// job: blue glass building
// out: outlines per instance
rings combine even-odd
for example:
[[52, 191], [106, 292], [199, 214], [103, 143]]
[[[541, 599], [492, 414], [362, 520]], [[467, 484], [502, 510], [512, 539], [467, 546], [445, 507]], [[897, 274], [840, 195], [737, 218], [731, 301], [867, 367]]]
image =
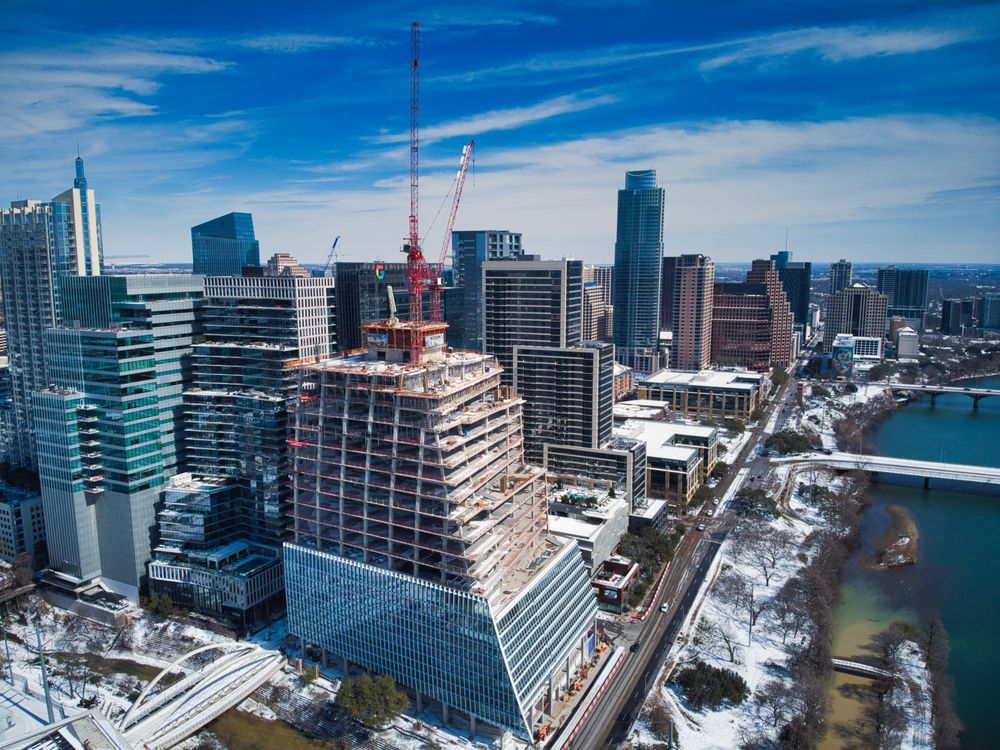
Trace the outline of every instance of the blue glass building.
[[209, 276], [239, 276], [244, 268], [260, 266], [259, 242], [255, 239], [252, 217], [249, 213], [233, 212], [196, 226], [192, 227], [193, 273]]
[[615, 248], [613, 337], [619, 362], [642, 372], [656, 369], [660, 318], [661, 270], [663, 250], [663, 228], [665, 191], [657, 185], [657, 171], [651, 169], [626, 172], [625, 188], [618, 191], [617, 230]]

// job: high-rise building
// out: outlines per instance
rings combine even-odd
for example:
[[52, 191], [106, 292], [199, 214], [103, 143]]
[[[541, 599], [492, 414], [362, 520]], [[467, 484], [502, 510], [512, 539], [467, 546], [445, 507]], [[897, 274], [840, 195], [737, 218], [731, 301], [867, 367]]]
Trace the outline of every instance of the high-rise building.
[[611, 341], [612, 313], [611, 308], [605, 303], [605, 291], [601, 285], [595, 282], [585, 282], [583, 288], [582, 339], [586, 341]]
[[83, 159], [76, 157], [74, 186], [45, 204], [35, 200], [12, 201], [10, 209], [0, 209], [0, 285], [3, 299], [13, 393], [13, 438], [10, 457], [13, 463], [30, 468], [35, 466], [35, 449], [32, 392], [49, 384], [45, 356], [46, 330], [59, 324], [61, 308], [58, 279], [64, 276], [100, 275], [102, 269], [103, 255], [100, 209], [85, 176]]
[[[376, 673], [387, 674], [416, 692], [418, 709], [427, 698], [443, 703], [446, 718], [452, 710], [482, 720], [529, 740], [551, 710], [554, 693], [576, 665], [590, 656], [596, 606], [582, 558], [575, 542], [562, 543], [547, 535], [547, 503], [542, 472], [523, 463], [521, 413], [524, 402], [503, 385], [496, 358], [476, 353], [446, 353], [444, 325], [390, 322], [365, 325], [369, 351], [303, 366], [291, 457], [294, 485], [293, 540], [284, 546], [289, 631], [328, 654]], [[414, 335], [424, 342], [421, 359], [409, 361]]]
[[287, 253], [279, 252], [272, 255], [268, 260], [265, 268], [263, 272], [265, 276], [290, 276], [303, 278], [307, 278], [311, 276], [308, 270], [302, 267], [294, 257]]
[[927, 269], [899, 268], [891, 265], [886, 268], [878, 270], [877, 287], [887, 298], [887, 313], [889, 317], [898, 316], [906, 318], [914, 330], [923, 330], [928, 298], [928, 279], [929, 273]]
[[611, 309], [613, 302], [614, 265], [585, 265], [583, 269], [583, 280], [584, 284], [592, 283], [598, 285], [602, 292], [604, 299], [604, 303]]
[[33, 394], [38, 442], [38, 465], [51, 568], [61, 574], [57, 583], [72, 589], [98, 578], [118, 592], [136, 598], [146, 579], [146, 566], [155, 537], [155, 508], [167, 479], [177, 472], [182, 421], [181, 396], [196, 328], [196, 309], [202, 293], [203, 278], [164, 274], [160, 276], [63, 277], [59, 285], [66, 326], [47, 330], [47, 372], [52, 385]]
[[941, 333], [948, 335], [971, 335], [974, 331], [975, 326], [974, 315], [975, 300], [969, 298], [965, 299], [946, 299], [942, 301]]
[[613, 384], [614, 366], [613, 345], [601, 342], [586, 342], [579, 346], [563, 348], [515, 345], [513, 352], [515, 392], [525, 399], [524, 422], [525, 455], [530, 464], [539, 465], [543, 464], [545, 444], [568, 445], [598, 449], [610, 439], [613, 425]]
[[579, 345], [582, 341], [582, 262], [575, 260], [542, 261], [536, 256], [521, 256], [516, 259], [484, 262], [483, 267], [483, 352], [495, 356], [504, 370], [503, 383], [511, 386], [515, 378], [513, 370], [515, 345], [564, 348]]
[[388, 319], [390, 311], [388, 290], [391, 286], [397, 309], [397, 316], [401, 319], [409, 319], [409, 298], [407, 292], [406, 263], [360, 262], [339, 262], [335, 263], [338, 350], [344, 352], [364, 348], [361, 325], [368, 323]]
[[657, 186], [656, 170], [626, 171], [625, 188], [618, 191], [618, 199], [614, 278], [614, 340], [618, 361], [640, 372], [647, 372], [656, 364], [659, 345], [661, 276], [665, 190]]
[[840, 334], [849, 334], [855, 336], [884, 338], [886, 329], [886, 317], [887, 303], [885, 295], [873, 288], [859, 282], [855, 283], [828, 297], [823, 340], [824, 350], [830, 351], [836, 336]]
[[662, 259], [660, 309], [660, 325], [661, 331], [674, 331], [676, 265], [679, 259], [675, 256], [664, 256]]
[[830, 265], [829, 287], [828, 291], [831, 295], [836, 293], [843, 289], [851, 286], [853, 282], [853, 267], [851, 262], [843, 259], [840, 260]]
[[16, 562], [20, 556], [26, 554], [30, 556], [33, 566], [37, 566], [45, 558], [45, 531], [43, 507], [40, 495], [36, 492], [10, 486], [0, 482], [0, 559], [12, 564]]
[[249, 213], [233, 212], [192, 227], [193, 273], [209, 276], [240, 276], [245, 268], [260, 268], [259, 242], [255, 238], [252, 217]]
[[771, 257], [782, 283], [791, 308], [795, 325], [805, 326], [809, 321], [809, 313], [812, 272], [812, 264], [808, 262], [795, 262], [791, 260], [792, 255], [790, 251], [784, 250], [770, 256]]
[[673, 334], [671, 350], [671, 369], [700, 370], [708, 368], [711, 362], [714, 300], [714, 264], [709, 256], [690, 254], [664, 259], [664, 265], [673, 267], [672, 279], [671, 302], [674, 310], [670, 316]]
[[983, 328], [990, 329], [1000, 328], [1000, 293], [986, 293], [980, 297], [979, 305], [980, 311], [980, 324]]
[[[287, 466], [288, 414], [296, 395], [296, 362], [327, 357], [334, 351], [333, 278], [265, 277], [208, 277], [202, 318], [205, 341], [194, 346], [189, 387], [184, 392], [186, 474], [171, 482], [159, 523], [165, 531], [149, 569], [151, 592], [170, 595], [175, 603], [225, 617], [242, 629], [273, 614], [281, 606], [283, 586], [281, 547], [292, 495]], [[186, 528], [193, 517], [219, 526], [215, 533], [188, 538]]]
[[517, 258], [524, 255], [521, 233], [504, 230], [467, 230], [452, 232], [453, 267], [457, 277], [454, 282], [463, 289], [462, 295], [463, 321], [460, 331], [458, 325], [449, 330], [449, 339], [454, 347], [482, 351], [483, 301], [484, 297], [482, 285], [482, 265], [488, 261]]
[[792, 359], [792, 337], [793, 319], [783, 286], [772, 261], [755, 259], [744, 283], [715, 284], [712, 319], [712, 358], [717, 364], [742, 366], [762, 372], [774, 367], [788, 368]]

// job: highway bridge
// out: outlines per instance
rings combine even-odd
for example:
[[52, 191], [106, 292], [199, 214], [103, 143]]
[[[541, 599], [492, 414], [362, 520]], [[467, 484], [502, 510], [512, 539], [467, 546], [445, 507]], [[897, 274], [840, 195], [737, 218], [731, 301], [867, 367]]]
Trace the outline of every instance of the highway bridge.
[[771, 463], [823, 467], [846, 470], [859, 470], [871, 473], [923, 477], [925, 486], [929, 486], [930, 479], [943, 479], [1000, 486], [1000, 468], [993, 467], [958, 464], [840, 452], [802, 454], [773, 459]]
[[963, 395], [972, 398], [974, 410], [978, 408], [981, 399], [991, 396], [1000, 396], [1000, 390], [987, 388], [937, 385], [920, 385], [884, 382], [876, 382], [869, 385], [881, 387], [894, 393], [912, 392], [928, 394], [932, 405], [934, 405], [938, 396], [949, 394]]

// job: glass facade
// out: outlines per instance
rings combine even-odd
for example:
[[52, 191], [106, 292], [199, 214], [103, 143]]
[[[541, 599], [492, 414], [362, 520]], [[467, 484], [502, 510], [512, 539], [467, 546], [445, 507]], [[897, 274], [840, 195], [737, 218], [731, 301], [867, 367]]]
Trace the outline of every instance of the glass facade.
[[659, 308], [661, 292], [661, 266], [664, 247], [663, 230], [665, 191], [657, 185], [656, 170], [627, 171], [625, 188], [618, 191], [617, 228], [615, 248], [613, 337], [615, 345], [620, 350], [619, 361], [631, 367], [630, 349], [654, 349], [658, 347], [660, 313]]
[[253, 267], [260, 267], [259, 243], [255, 238], [252, 218], [251, 214], [234, 212], [192, 227], [193, 273], [215, 276], [240, 276], [244, 268]]
[[285, 563], [289, 630], [319, 646], [373, 671], [393, 675], [399, 682], [452, 707], [524, 737], [530, 737], [533, 713], [542, 708], [546, 684], [558, 675], [561, 665], [578, 649], [585, 649], [597, 609], [583, 562], [574, 543], [555, 553], [520, 595], [499, 612], [493, 610], [487, 597], [293, 544], [285, 544]]

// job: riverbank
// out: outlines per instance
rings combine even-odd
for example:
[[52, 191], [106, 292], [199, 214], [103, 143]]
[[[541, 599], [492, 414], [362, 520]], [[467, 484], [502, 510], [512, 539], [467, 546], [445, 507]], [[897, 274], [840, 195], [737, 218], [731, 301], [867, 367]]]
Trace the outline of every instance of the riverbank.
[[910, 513], [902, 505], [889, 505], [884, 508], [890, 517], [890, 525], [879, 539], [876, 555], [877, 564], [882, 567], [891, 568], [906, 565], [915, 565], [918, 560], [919, 538], [919, 530]]

